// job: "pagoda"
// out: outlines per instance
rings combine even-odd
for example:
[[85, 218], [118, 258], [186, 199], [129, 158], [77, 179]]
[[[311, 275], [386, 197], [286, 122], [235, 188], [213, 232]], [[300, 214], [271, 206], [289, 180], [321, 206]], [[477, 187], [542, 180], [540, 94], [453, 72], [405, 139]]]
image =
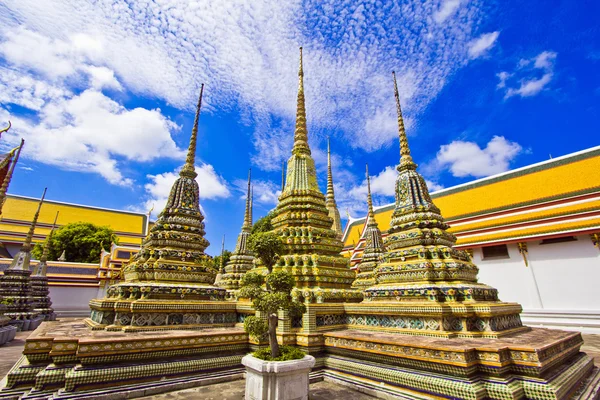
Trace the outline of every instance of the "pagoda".
[[[287, 163], [287, 173], [284, 187], [272, 219], [273, 231], [281, 236], [286, 252], [279, 260], [274, 269], [288, 272], [295, 278], [296, 286], [292, 295], [309, 303], [352, 301], [358, 301], [362, 298], [360, 292], [350, 289], [356, 273], [348, 268], [348, 260], [339, 254], [343, 245], [336, 231], [332, 228], [333, 222], [326, 204], [326, 200], [318, 185], [315, 165], [308, 142], [308, 138], [303, 80], [302, 48], [300, 48], [299, 83], [297, 99], [297, 111], [292, 154]], [[256, 270], [264, 273], [264, 266]]]
[[326, 206], [329, 212], [329, 216], [333, 221], [332, 228], [337, 234], [338, 239], [342, 240], [343, 232], [340, 215], [335, 199], [334, 190], [334, 186], [333, 182], [331, 161], [330, 144], [329, 137], [327, 140], [327, 159], [328, 163], [327, 166], [328, 170], [327, 181]]
[[364, 233], [365, 243], [361, 262], [356, 265], [357, 277], [353, 284], [354, 288], [366, 288], [372, 286], [376, 283], [375, 274], [375, 270], [382, 260], [385, 253], [385, 249], [381, 232], [375, 219], [373, 208], [370, 184], [370, 180], [367, 164], [366, 168], [367, 190], [367, 204], [368, 208], [367, 221]]
[[53, 321], [57, 318], [52, 307], [52, 302], [49, 295], [49, 291], [47, 273], [47, 263], [50, 245], [59, 213], [58, 210], [51, 230], [44, 244], [42, 255], [31, 276], [31, 289], [33, 302], [32, 309], [42, 317], [44, 321]]
[[24, 144], [24, 140], [22, 138], [20, 145], [9, 152], [4, 158], [0, 164], [0, 179], [2, 180], [2, 184], [0, 186], [0, 215], [2, 214], [2, 210], [6, 199], [7, 190], [11, 180], [22, 149]]
[[246, 272], [250, 271], [254, 266], [254, 257], [247, 247], [247, 242], [252, 230], [252, 205], [251, 182], [251, 173], [249, 170], [248, 178], [247, 191], [245, 207], [244, 219], [240, 233], [238, 237], [235, 249], [225, 267], [225, 271], [219, 283], [219, 287], [225, 288], [229, 291], [233, 291], [239, 289], [241, 280]]
[[31, 224], [24, 241], [19, 251], [14, 257], [9, 267], [4, 271], [4, 275], [0, 277], [0, 297], [6, 303], [7, 307], [4, 315], [11, 318], [10, 324], [16, 326], [18, 330], [33, 330], [39, 326], [43, 319], [33, 308], [34, 302], [30, 274], [31, 276], [30, 262], [31, 258], [32, 240], [41, 208], [46, 194], [45, 188], [43, 194], [39, 202]]
[[[90, 302], [91, 316], [85, 322], [96, 329], [123, 330], [182, 329], [233, 325], [236, 319], [234, 307], [223, 305], [227, 290], [213, 285], [217, 271], [212, 268], [210, 257], [203, 252], [210, 244], [205, 238], [205, 226], [199, 204], [199, 187], [196, 181], [195, 158], [199, 119], [204, 85], [202, 84], [186, 160], [178, 178], [173, 185], [165, 207], [147, 236], [143, 241], [141, 249], [122, 270], [124, 281], [109, 287], [105, 299], [95, 299]], [[206, 312], [207, 308], [213, 311]]]

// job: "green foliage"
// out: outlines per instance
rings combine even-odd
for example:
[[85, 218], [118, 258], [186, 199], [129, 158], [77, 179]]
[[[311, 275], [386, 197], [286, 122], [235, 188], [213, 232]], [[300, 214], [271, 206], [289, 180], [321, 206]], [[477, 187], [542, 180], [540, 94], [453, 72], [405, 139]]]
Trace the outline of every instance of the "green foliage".
[[259, 258], [268, 270], [270, 273], [280, 255], [284, 252], [284, 247], [280, 238], [277, 234], [270, 232], [258, 232], [250, 235], [248, 239], [248, 249], [253, 252], [255, 256]]
[[278, 292], [289, 293], [295, 285], [294, 277], [288, 273], [281, 271], [277, 271], [279, 272], [274, 272], [268, 275], [266, 279], [267, 284], [274, 292]]
[[244, 319], [244, 327], [245, 331], [255, 338], [259, 340], [263, 340], [268, 332], [268, 323], [265, 321], [255, 316], [249, 316]]
[[265, 279], [264, 275], [259, 274], [252, 272], [244, 274], [244, 275], [241, 281], [241, 285], [244, 286], [254, 285], [255, 286], [259, 286], [259, 287], [263, 285], [265, 281]]
[[265, 348], [258, 350], [251, 355], [262, 360], [269, 361], [284, 361], [301, 359], [305, 357], [305, 353], [299, 349], [288, 345], [283, 345], [279, 347], [280, 351], [280, 356], [274, 358], [271, 356], [271, 352], [270, 348]]
[[221, 259], [223, 256], [223, 266], [227, 265], [229, 261], [232, 254], [233, 253], [228, 250], [224, 250], [222, 256], [220, 255], [216, 256], [212, 258], [212, 266], [215, 270], [219, 270], [221, 266]]
[[251, 234], [253, 234], [263, 232], [268, 232], [273, 230], [273, 227], [271, 222], [273, 218], [274, 217], [273, 212], [269, 212], [268, 214], [256, 221], [252, 227]]
[[[100, 261], [101, 248], [109, 249], [112, 242], [118, 245], [118, 239], [113, 230], [107, 226], [98, 226], [91, 223], [83, 222], [75, 222], [63, 226], [55, 231], [49, 245], [48, 260], [56, 260], [64, 250], [67, 261], [72, 262], [97, 263]], [[37, 243], [32, 252], [32, 256], [37, 259], [41, 257], [43, 250], [43, 244]]]

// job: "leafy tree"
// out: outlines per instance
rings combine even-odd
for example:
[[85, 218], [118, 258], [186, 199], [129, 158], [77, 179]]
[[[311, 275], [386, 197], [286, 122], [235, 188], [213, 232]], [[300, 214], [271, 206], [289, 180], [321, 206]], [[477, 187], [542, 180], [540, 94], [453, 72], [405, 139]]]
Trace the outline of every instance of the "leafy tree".
[[[54, 232], [52, 239], [49, 245], [49, 260], [56, 260], [65, 251], [67, 261], [72, 262], [98, 263], [100, 259], [101, 248], [109, 249], [112, 242], [118, 244], [118, 239], [113, 230], [106, 226], [98, 226], [91, 223], [83, 222], [75, 222], [63, 226]], [[43, 243], [37, 243], [32, 252], [33, 257], [39, 259], [43, 251]]]
[[270, 274], [272, 269], [279, 257], [284, 251], [284, 247], [280, 238], [277, 234], [270, 232], [260, 232], [249, 235], [247, 244], [249, 249], [256, 257], [260, 259], [262, 263], [267, 269]]
[[[248, 273], [242, 278], [240, 297], [250, 298], [253, 302], [254, 308], [267, 316], [267, 322], [255, 316], [247, 317], [244, 322], [245, 331], [258, 338], [268, 335], [271, 358], [276, 359], [282, 355], [277, 341], [276, 332], [278, 321], [278, 310], [289, 311], [290, 317], [301, 315], [306, 311], [305, 304], [292, 300], [291, 291], [295, 285], [294, 278], [289, 273], [281, 271], [273, 272], [273, 266], [285, 249], [278, 235], [270, 232], [259, 232], [251, 235], [248, 240], [249, 248], [268, 270], [266, 277], [255, 273]], [[264, 283], [266, 290], [262, 289]]]
[[[221, 255], [219, 255], [212, 258], [213, 268], [218, 271], [220, 269], [221, 265]], [[229, 261], [232, 254], [233, 253], [228, 250], [224, 250], [223, 253], [223, 266], [225, 266]]]
[[273, 212], [269, 212], [268, 214], [256, 221], [252, 227], [251, 234], [253, 234], [261, 232], [268, 232], [273, 230], [273, 227], [271, 222], [273, 218], [274, 217]]

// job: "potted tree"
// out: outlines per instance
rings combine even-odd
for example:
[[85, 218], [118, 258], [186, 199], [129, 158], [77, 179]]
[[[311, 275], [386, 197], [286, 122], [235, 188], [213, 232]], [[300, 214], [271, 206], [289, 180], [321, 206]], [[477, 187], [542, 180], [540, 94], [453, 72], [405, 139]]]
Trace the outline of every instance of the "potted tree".
[[292, 346], [280, 346], [277, 341], [276, 329], [278, 324], [278, 310], [288, 311], [291, 317], [303, 314], [306, 309], [303, 303], [292, 300], [291, 291], [295, 285], [293, 276], [285, 272], [273, 272], [273, 266], [284, 249], [280, 237], [272, 232], [261, 232], [250, 235], [248, 242], [249, 248], [268, 270], [267, 276], [248, 272], [241, 281], [240, 297], [249, 298], [260, 315], [247, 317], [244, 322], [245, 330], [252, 336], [260, 340], [268, 336], [269, 348], [261, 349], [244, 357], [241, 362], [246, 368], [246, 398], [266, 400], [308, 399], [309, 385], [309, 372], [316, 362], [313, 357]]

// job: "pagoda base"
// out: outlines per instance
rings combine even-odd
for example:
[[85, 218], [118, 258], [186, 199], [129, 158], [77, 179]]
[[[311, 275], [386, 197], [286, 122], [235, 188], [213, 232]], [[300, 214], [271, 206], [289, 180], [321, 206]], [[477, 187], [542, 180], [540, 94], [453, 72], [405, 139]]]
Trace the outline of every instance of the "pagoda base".
[[239, 379], [244, 375], [240, 359], [249, 352], [248, 335], [240, 328], [227, 328], [179, 331], [143, 332], [134, 333], [94, 331], [86, 327], [82, 320], [45, 322], [26, 339], [23, 356], [6, 377], [5, 386], [0, 392], [0, 398], [59, 398], [131, 398], [130, 391], [139, 392], [138, 396], [228, 380]]
[[16, 335], [17, 329], [16, 327], [9, 325], [5, 325], [7, 326], [0, 327], [0, 346], [4, 344], [13, 340]]
[[91, 317], [86, 319], [85, 323], [94, 330], [122, 331], [127, 332], [167, 330], [192, 330], [233, 326], [237, 323], [236, 303], [225, 301], [183, 300], [125, 299], [106, 298], [90, 300]]
[[429, 399], [433, 397], [472, 399], [565, 399], [569, 398], [594, 399], [599, 395], [600, 375], [591, 358], [578, 350], [583, 342], [580, 333], [541, 329], [533, 329], [528, 332], [500, 339], [449, 339], [347, 330], [325, 333], [324, 338], [325, 351], [324, 366], [325, 375], [352, 385], [362, 391], [376, 390], [378, 398]]

